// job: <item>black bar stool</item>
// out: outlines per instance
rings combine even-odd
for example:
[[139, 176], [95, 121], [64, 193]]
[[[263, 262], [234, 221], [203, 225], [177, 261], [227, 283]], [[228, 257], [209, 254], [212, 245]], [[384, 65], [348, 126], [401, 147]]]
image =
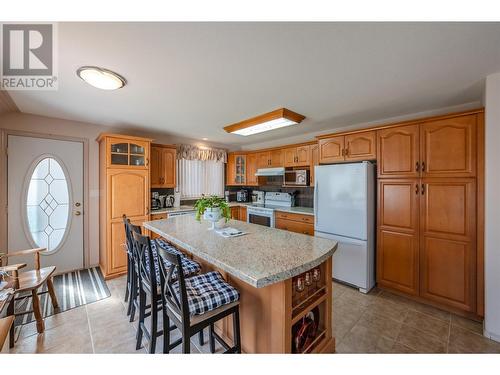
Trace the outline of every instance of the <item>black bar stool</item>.
[[[159, 264], [161, 261], [157, 252], [159, 242], [163, 251], [170, 252], [181, 257], [183, 265], [185, 265], [184, 276], [189, 277], [199, 272], [201, 267], [198, 263], [185, 257], [176, 249], [164, 242], [152, 241], [147, 237], [141, 235], [141, 228], [135, 225], [129, 224], [133, 239], [133, 247], [136, 254], [137, 272], [138, 276], [139, 314], [139, 321], [138, 321], [136, 349], [141, 348], [143, 336], [149, 342], [149, 353], [155, 353], [157, 338], [164, 334], [165, 328], [158, 331], [158, 312], [163, 309], [161, 297], [160, 270]], [[150, 328], [148, 329], [145, 324], [145, 318], [150, 316]], [[143, 237], [147, 239], [147, 246], [137, 239]], [[166, 331], [174, 330], [177, 327], [166, 325]], [[199, 338], [201, 344], [203, 344], [203, 333], [201, 332]], [[149, 296], [150, 304], [146, 303]]]
[[[204, 328], [209, 327], [210, 336], [209, 340], [211, 353], [215, 353], [215, 339], [221, 344], [227, 353], [241, 353], [241, 345], [239, 315], [239, 292], [224, 280], [219, 272], [209, 272], [205, 274], [194, 276], [188, 279], [184, 277], [182, 258], [177, 254], [173, 254], [159, 248], [159, 256], [167, 262], [159, 262], [162, 271], [160, 275], [163, 288], [161, 295], [163, 306], [163, 327], [170, 327], [170, 320], [182, 332], [182, 353], [190, 353], [190, 337], [199, 332], [203, 332]], [[232, 314], [234, 344], [231, 348], [214, 330], [214, 323]], [[178, 342], [170, 344], [170, 332], [164, 328], [165, 334], [163, 340], [164, 353], [168, 353]], [[168, 263], [172, 264], [168, 268], [164, 265]], [[141, 239], [142, 243], [148, 240]]]

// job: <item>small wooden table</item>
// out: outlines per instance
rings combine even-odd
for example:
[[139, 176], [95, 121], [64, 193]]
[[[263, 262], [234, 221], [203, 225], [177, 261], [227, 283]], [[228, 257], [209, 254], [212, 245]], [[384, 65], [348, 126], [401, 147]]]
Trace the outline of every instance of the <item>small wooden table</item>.
[[[7, 329], [7, 331], [10, 331], [9, 340], [9, 346], [11, 349], [14, 345], [14, 309], [15, 293], [11, 293], [4, 301], [0, 301], [0, 318], [0, 322], [3, 322], [0, 328], [0, 350], [2, 348], [7, 335], [3, 336], [3, 330], [7, 325], [7, 323], [10, 319], [11, 323]], [[14, 286], [14, 282], [9, 282], [4, 289], [8, 289]]]

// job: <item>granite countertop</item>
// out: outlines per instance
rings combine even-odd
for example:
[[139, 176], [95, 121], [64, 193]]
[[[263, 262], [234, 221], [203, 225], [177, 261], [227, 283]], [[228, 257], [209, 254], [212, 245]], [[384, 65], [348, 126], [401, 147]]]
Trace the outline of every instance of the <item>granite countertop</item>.
[[254, 287], [259, 288], [291, 278], [317, 266], [333, 255], [337, 247], [336, 241], [248, 223], [236, 220], [230, 220], [226, 225], [247, 232], [244, 236], [225, 238], [212, 231], [208, 230], [210, 223], [205, 221], [198, 222], [191, 216], [179, 216], [166, 220], [160, 220], [145, 222], [144, 227], [165, 238], [171, 243], [180, 247]]

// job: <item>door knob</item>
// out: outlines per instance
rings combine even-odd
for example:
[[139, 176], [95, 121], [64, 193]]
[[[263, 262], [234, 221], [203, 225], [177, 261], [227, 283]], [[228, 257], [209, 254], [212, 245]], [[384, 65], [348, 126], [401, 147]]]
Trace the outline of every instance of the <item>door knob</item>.
[[80, 207], [81, 205], [81, 203], [80, 202], [76, 202], [75, 205], [76, 207]]
[[81, 212], [79, 211], [75, 211], [75, 215], [78, 216], [82, 215], [81, 214]]

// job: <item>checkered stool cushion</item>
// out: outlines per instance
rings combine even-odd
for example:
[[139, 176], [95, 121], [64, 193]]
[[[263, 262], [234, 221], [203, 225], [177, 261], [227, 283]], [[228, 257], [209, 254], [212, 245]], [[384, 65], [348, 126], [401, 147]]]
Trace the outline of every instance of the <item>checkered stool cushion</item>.
[[[224, 280], [219, 272], [214, 271], [205, 274], [194, 276], [185, 280], [186, 289], [188, 301], [189, 311], [191, 316], [203, 314], [227, 304], [238, 301], [239, 299], [239, 292]], [[179, 286], [177, 281], [173, 286], [179, 299]]]
[[[163, 241], [158, 239], [151, 241], [151, 249], [153, 256], [154, 265], [158, 287], [160, 283], [160, 272], [158, 260], [158, 253], [157, 248], [159, 247], [165, 250], [174, 254], [182, 254], [182, 264], [185, 277], [190, 277], [196, 274], [201, 270], [201, 266], [196, 262], [188, 258], [177, 249]], [[149, 256], [148, 252], [145, 252], [145, 260], [146, 266], [149, 270]], [[172, 264], [164, 259], [164, 265], [167, 270]], [[176, 274], [174, 272], [173, 276], [174, 280], [176, 278]]]

